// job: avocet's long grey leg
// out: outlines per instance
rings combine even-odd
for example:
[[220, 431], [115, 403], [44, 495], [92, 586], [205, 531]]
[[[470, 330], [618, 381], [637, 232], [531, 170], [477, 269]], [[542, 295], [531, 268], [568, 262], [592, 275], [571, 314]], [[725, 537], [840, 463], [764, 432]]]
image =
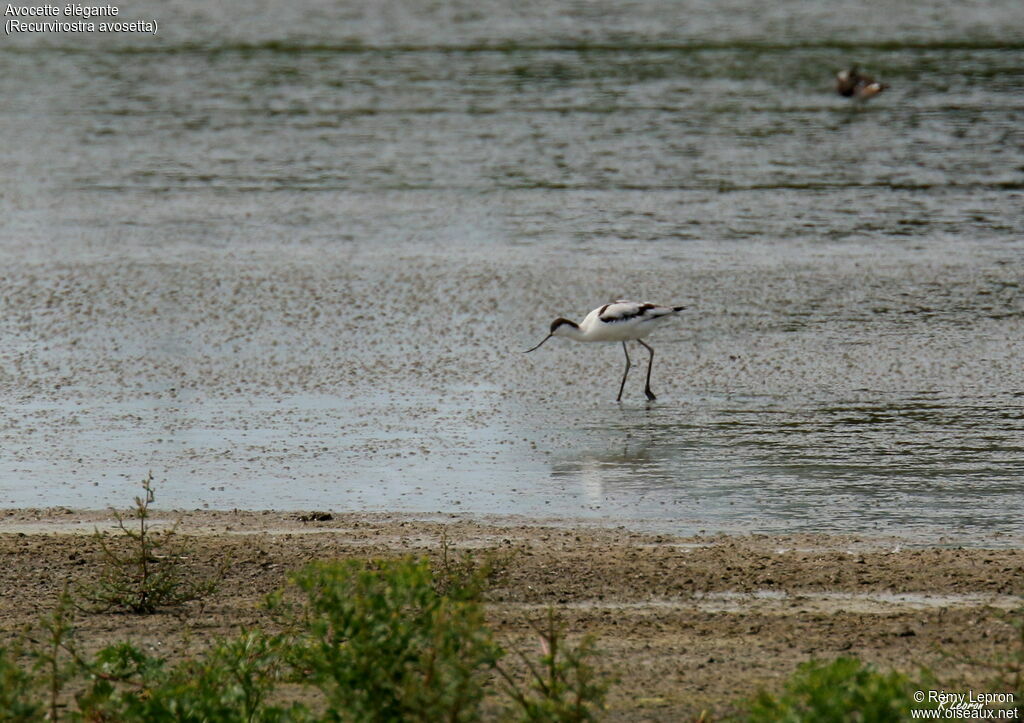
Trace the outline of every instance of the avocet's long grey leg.
[[654, 349], [644, 342], [638, 339], [638, 343], [647, 348], [650, 353], [650, 356], [646, 379], [645, 392], [647, 399], [652, 401], [656, 399], [655, 394], [651, 391], [650, 386], [651, 371], [653, 364]]
[[631, 366], [631, 362], [625, 340], [622, 344], [626, 359], [626, 365], [620, 386], [620, 389], [617, 398], [617, 402], [621, 401], [621, 398], [628, 373]]

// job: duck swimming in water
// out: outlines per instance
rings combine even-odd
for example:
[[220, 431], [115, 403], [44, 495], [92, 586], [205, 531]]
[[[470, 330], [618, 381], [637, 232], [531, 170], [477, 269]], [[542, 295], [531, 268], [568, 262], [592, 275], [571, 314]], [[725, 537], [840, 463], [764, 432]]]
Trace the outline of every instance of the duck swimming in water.
[[862, 101], [866, 100], [882, 92], [889, 87], [887, 84], [876, 81], [870, 76], [859, 72], [857, 66], [853, 65], [848, 69], [839, 71], [836, 75], [835, 84], [836, 90], [839, 95]]

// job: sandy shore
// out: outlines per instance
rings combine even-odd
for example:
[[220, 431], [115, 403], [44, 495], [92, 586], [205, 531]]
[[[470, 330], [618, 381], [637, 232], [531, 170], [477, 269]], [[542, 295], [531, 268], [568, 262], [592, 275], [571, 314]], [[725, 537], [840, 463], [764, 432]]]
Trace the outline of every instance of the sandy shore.
[[[908, 671], [928, 665], [943, 685], [985, 687], [989, 672], [964, 663], [965, 656], [986, 659], [1006, 650], [1011, 631], [999, 612], [1018, 607], [1024, 590], [1024, 550], [909, 547], [896, 541], [829, 536], [721, 536], [682, 538], [612, 529], [533, 525], [514, 520], [477, 522], [456, 518], [433, 521], [373, 514], [336, 514], [326, 521], [303, 521], [298, 513], [206, 511], [157, 515], [161, 525], [181, 516], [180, 532], [190, 535], [201, 566], [230, 555], [233, 563], [221, 590], [200, 613], [185, 621], [173, 616], [91, 615], [78, 619], [79, 635], [87, 647], [130, 638], [171, 656], [216, 635], [264, 622], [259, 604], [265, 594], [283, 584], [289, 572], [314, 559], [439, 553], [442, 534], [458, 549], [507, 551], [508, 566], [489, 596], [489, 618], [504, 641], [524, 641], [528, 636], [527, 619], [552, 605], [561, 610], [573, 634], [595, 634], [607, 669], [619, 677], [610, 697], [611, 719], [679, 721], [708, 709], [721, 716], [760, 687], [773, 688], [802, 661], [845, 654]], [[0, 512], [0, 629], [6, 641], [53, 603], [66, 580], [86, 580], [96, 570], [97, 549], [86, 533], [111, 524], [110, 513], [49, 509]]]

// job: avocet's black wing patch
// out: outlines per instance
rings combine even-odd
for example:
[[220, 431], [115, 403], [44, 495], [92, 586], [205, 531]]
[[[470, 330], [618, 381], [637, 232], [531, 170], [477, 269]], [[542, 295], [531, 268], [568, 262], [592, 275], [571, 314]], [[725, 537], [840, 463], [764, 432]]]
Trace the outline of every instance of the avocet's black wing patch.
[[660, 307], [650, 303], [642, 303], [620, 300], [602, 306], [598, 313], [599, 320], [605, 323], [612, 323], [626, 321], [646, 317], [654, 318], [651, 313]]

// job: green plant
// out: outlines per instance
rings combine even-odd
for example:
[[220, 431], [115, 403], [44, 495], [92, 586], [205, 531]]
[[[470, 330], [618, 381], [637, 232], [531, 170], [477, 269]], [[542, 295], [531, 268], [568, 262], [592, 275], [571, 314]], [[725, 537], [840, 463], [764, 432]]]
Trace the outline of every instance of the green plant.
[[448, 583], [449, 594], [440, 594], [428, 560], [410, 559], [317, 563], [294, 575], [292, 590], [306, 595], [286, 606], [283, 591], [271, 597], [271, 607], [287, 625], [284, 633], [272, 635], [256, 630], [244, 630], [236, 637], [218, 640], [204, 653], [173, 664], [128, 642], [111, 645], [87, 657], [76, 647], [73, 616], [76, 606], [67, 588], [54, 611], [40, 620], [39, 634], [24, 638], [26, 649], [0, 650], [0, 721], [56, 720], [177, 722], [272, 723], [304, 723], [308, 721], [476, 721], [482, 717], [483, 704], [496, 670], [518, 708], [509, 711], [514, 719], [530, 721], [595, 721], [607, 687], [588, 662], [595, 653], [589, 638], [577, 647], [568, 646], [553, 610], [545, 627], [536, 627], [544, 651], [538, 664], [522, 656], [533, 678], [523, 685], [497, 664], [503, 654], [484, 619], [478, 567], [461, 587], [454, 576]]
[[534, 722], [569, 722], [596, 721], [603, 708], [609, 682], [599, 676], [591, 661], [597, 654], [592, 637], [585, 637], [575, 648], [566, 643], [563, 625], [553, 608], [549, 608], [543, 625], [530, 624], [539, 639], [541, 656], [538, 664], [522, 651], [516, 650], [529, 672], [530, 680], [525, 690], [503, 666], [496, 664], [496, 669], [503, 680], [506, 692], [515, 704], [511, 714], [516, 720]]
[[38, 699], [38, 686], [37, 679], [16, 662], [23, 654], [18, 646], [12, 649], [0, 647], [0, 720], [15, 723], [37, 721], [43, 717], [44, 706]]
[[220, 641], [202, 657], [185, 661], [169, 669], [163, 659], [149, 657], [128, 643], [112, 646], [100, 651], [89, 667], [91, 685], [76, 698], [82, 715], [87, 720], [135, 720], [157, 723], [217, 721], [227, 723], [279, 723], [310, 720], [308, 709], [296, 703], [288, 707], [269, 705], [268, 700], [281, 678], [284, 661], [281, 639], [253, 631], [243, 631], [237, 638]]
[[80, 713], [87, 720], [101, 721], [138, 719], [145, 702], [152, 696], [151, 691], [166, 680], [164, 660], [148, 656], [131, 643], [123, 642], [100, 649], [91, 661], [80, 661], [80, 667], [89, 681], [86, 687], [75, 697]]
[[[139, 614], [150, 614], [162, 609], [173, 609], [204, 598], [215, 591], [227, 568], [228, 562], [224, 561], [215, 576], [203, 575], [188, 569], [186, 561], [191, 551], [186, 545], [176, 544], [176, 526], [164, 531], [154, 531], [150, 521], [150, 506], [155, 498], [152, 471], [141, 482], [145, 495], [134, 497], [135, 506], [127, 516], [113, 510], [120, 534], [118, 546], [110, 535], [96, 530], [93, 537], [101, 547], [104, 563], [97, 582], [83, 591], [83, 596], [95, 611], [123, 610]], [[137, 521], [134, 528], [125, 522]]]
[[930, 702], [914, 702], [913, 694], [922, 687], [912, 682], [906, 675], [895, 671], [884, 673], [851, 657], [840, 657], [830, 662], [812, 661], [800, 665], [788, 681], [782, 694], [776, 696], [762, 690], [749, 705], [748, 714], [742, 719], [754, 723], [812, 723], [820, 721], [862, 721], [866, 723], [879, 723], [903, 721], [910, 717], [910, 710], [934, 707]]
[[73, 601], [66, 585], [53, 611], [41, 618], [39, 624], [42, 640], [28, 639], [38, 645], [29, 654], [34, 660], [34, 671], [46, 689], [49, 721], [57, 721], [59, 717], [60, 697], [66, 683], [74, 677], [77, 669], [75, 652], [71, 642], [74, 634], [73, 615]]
[[308, 596], [304, 634], [294, 644], [292, 661], [306, 679], [324, 691], [328, 705], [327, 720], [348, 721], [465, 721], [477, 719], [487, 673], [501, 653], [483, 619], [483, 608], [478, 602], [439, 595], [434, 587], [428, 563], [421, 560], [404, 559], [367, 562], [351, 561], [312, 565], [295, 576], [294, 583]]
[[479, 556], [472, 551], [463, 551], [456, 553], [446, 531], [442, 531], [439, 546], [439, 554], [431, 567], [434, 588], [439, 595], [462, 600], [481, 600], [489, 588], [504, 575], [516, 551], [502, 552], [492, 549]]

